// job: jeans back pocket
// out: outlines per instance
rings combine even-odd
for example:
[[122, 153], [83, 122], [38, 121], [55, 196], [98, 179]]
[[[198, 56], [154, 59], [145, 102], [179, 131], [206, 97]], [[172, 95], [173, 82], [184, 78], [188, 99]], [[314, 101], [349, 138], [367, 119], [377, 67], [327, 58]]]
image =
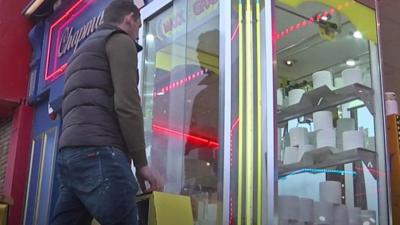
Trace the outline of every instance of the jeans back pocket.
[[73, 160], [69, 162], [69, 174], [72, 182], [71, 186], [78, 191], [86, 193], [92, 192], [97, 188], [103, 183], [103, 179], [102, 164], [100, 155], [98, 151], [83, 151], [79, 156], [75, 156]]

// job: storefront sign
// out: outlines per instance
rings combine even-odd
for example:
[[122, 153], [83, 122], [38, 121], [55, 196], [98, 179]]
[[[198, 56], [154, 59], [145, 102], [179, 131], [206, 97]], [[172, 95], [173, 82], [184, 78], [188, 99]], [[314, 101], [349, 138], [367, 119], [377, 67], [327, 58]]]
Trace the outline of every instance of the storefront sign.
[[103, 20], [104, 10], [101, 14], [96, 17], [93, 18], [83, 26], [80, 27], [68, 26], [62, 31], [62, 34], [60, 38], [60, 43], [58, 47], [58, 56], [59, 58], [70, 51], [71, 50], [75, 51], [81, 42], [92, 33], [96, 30], [97, 27], [103, 23]]
[[50, 24], [48, 28], [48, 36], [46, 53], [44, 62], [45, 64], [45, 81], [51, 81], [53, 80], [63, 73], [66, 68], [68, 60], [84, 39], [94, 32], [97, 27], [103, 23], [103, 12], [105, 8], [110, 0], [105, 1], [103, 0], [78, 0], [68, 8], [59, 16], [50, 21]]
[[181, 10], [173, 13], [173, 7], [163, 12], [164, 16], [160, 16], [161, 19], [158, 22], [156, 34], [161, 41], [172, 36], [173, 33], [177, 34], [181, 32], [185, 32], [185, 29], [190, 30], [195, 27], [200, 25], [215, 16], [218, 12], [218, 6], [219, 0], [189, 0], [188, 6], [188, 10]]
[[209, 10], [213, 10], [215, 5], [218, 3], [218, 0], [198, 0], [193, 3], [193, 11], [194, 15], [198, 16], [205, 12]]

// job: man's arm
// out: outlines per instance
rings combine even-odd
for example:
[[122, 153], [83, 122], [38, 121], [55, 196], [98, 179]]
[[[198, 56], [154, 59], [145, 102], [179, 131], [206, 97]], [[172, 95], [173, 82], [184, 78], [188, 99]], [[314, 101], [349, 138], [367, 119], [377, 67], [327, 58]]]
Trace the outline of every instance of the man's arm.
[[129, 156], [133, 161], [136, 168], [140, 168], [147, 165], [147, 160], [146, 158], [145, 147], [143, 117], [139, 95], [137, 87], [137, 51], [133, 41], [127, 34], [117, 33], [110, 37], [106, 44], [106, 50], [110, 66], [112, 80], [114, 88], [114, 97], [115, 111], [117, 115], [121, 131], [129, 152]]

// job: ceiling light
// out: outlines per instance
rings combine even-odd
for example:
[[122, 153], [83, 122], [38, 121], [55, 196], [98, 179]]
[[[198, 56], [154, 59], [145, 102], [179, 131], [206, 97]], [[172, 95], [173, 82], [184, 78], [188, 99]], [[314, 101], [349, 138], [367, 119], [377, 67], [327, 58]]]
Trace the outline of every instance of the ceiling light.
[[363, 37], [362, 33], [360, 31], [356, 31], [353, 33], [353, 37], [357, 39], [362, 39]]
[[211, 166], [211, 163], [209, 162], [206, 163], [207, 166]]
[[295, 60], [284, 60], [283, 62], [286, 66], [291, 67], [295, 64]]
[[349, 66], [355, 66], [356, 65], [356, 61], [354, 60], [350, 59], [346, 61], [346, 65]]

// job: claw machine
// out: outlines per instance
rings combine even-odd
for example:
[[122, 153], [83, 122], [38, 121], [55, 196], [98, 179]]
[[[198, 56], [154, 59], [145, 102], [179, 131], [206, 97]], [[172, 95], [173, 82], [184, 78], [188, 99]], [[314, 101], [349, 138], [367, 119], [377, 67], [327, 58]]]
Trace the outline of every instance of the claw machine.
[[143, 27], [140, 40], [144, 48], [139, 58], [142, 77], [140, 84], [145, 119], [146, 149], [150, 163], [161, 172], [166, 181], [165, 192], [190, 196], [194, 221], [198, 225], [220, 224], [251, 225], [303, 224], [328, 225], [391, 224], [385, 132], [379, 44], [377, 8], [353, 0], [227, 0], [159, 0], [150, 3], [142, 9]]
[[[383, 111], [383, 101], [376, 8], [371, 8], [357, 1], [291, 1], [281, 0], [274, 3], [275, 23], [275, 70], [276, 132], [276, 174], [275, 183], [277, 187], [275, 194], [276, 218], [279, 224], [291, 224], [295, 222], [302, 224], [391, 224], [388, 179], [388, 161], [385, 136], [385, 117]], [[273, 157], [268, 152], [266, 157]]]

